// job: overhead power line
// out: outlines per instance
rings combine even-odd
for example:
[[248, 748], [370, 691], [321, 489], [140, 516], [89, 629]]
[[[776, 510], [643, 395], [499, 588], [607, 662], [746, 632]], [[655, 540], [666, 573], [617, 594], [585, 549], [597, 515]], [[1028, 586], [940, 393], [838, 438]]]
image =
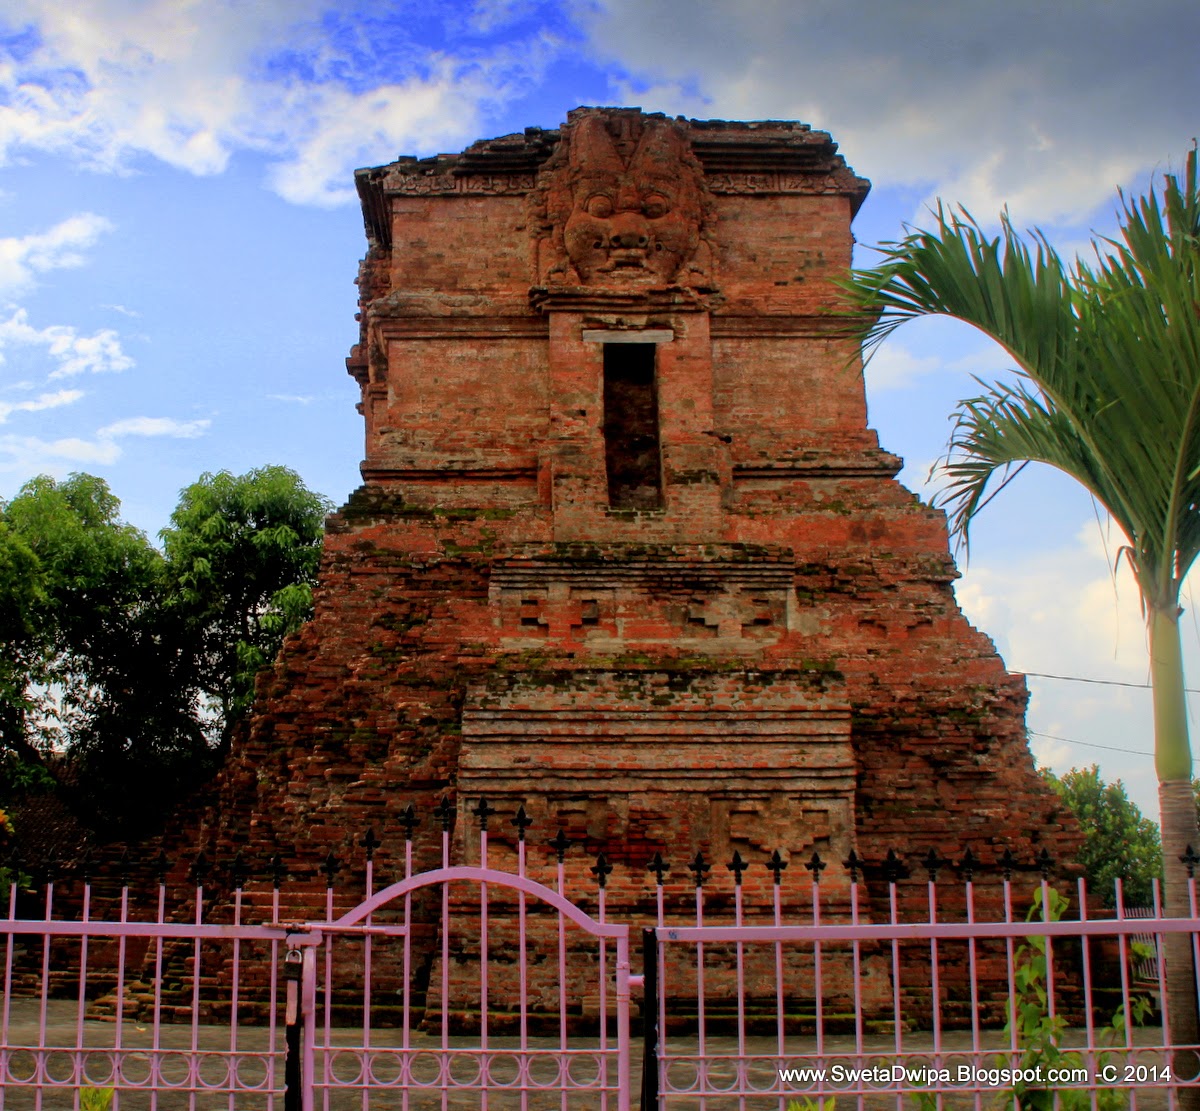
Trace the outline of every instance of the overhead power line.
[[[1022, 674], [1028, 677], [1101, 685], [1140, 689], [1151, 689], [1151, 684], [1080, 677], [1024, 671], [1014, 673]], [[1184, 687], [1186, 693], [1200, 693], [1200, 688], [1190, 688]]]
[[1153, 753], [1141, 750], [1133, 750], [1098, 744], [1044, 733], [1027, 728], [1027, 734], [1055, 741], [1113, 752], [1143, 756], [1153, 756]]

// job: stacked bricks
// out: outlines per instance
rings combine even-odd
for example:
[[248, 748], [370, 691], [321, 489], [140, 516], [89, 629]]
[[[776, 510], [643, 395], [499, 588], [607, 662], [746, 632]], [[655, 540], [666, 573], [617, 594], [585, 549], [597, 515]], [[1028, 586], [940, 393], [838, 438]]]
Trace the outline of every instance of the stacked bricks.
[[[1028, 863], [1045, 847], [1059, 862], [1070, 857], [1078, 834], [1035, 772], [1024, 735], [1025, 687], [956, 606], [945, 519], [895, 482], [900, 465], [868, 427], [860, 357], [834, 281], [851, 263], [851, 221], [869, 186], [845, 165], [829, 136], [797, 123], [670, 120], [631, 109], [577, 109], [559, 131], [532, 129], [428, 160], [406, 159], [357, 174], [369, 248], [359, 272], [361, 336], [347, 364], [361, 388], [366, 434], [365, 483], [329, 522], [315, 614], [261, 679], [254, 719], [234, 747], [209, 801], [172, 839], [218, 853], [280, 854], [312, 872], [316, 914], [316, 868], [332, 849], [348, 859], [368, 826], [398, 858], [409, 804], [426, 814], [445, 796], [456, 809], [455, 862], [475, 863], [473, 811], [484, 797], [497, 811], [494, 864], [514, 860], [513, 814], [523, 804], [544, 844], [561, 826], [577, 846], [568, 867], [584, 875], [600, 852], [614, 865], [607, 892], [610, 919], [648, 922], [655, 888], [645, 866], [657, 851], [670, 862], [668, 905], [692, 906], [688, 862], [699, 851], [720, 867], [737, 851], [753, 864], [744, 881], [759, 906], [770, 903], [766, 855], [777, 849], [796, 871], [814, 850], [832, 863], [822, 882], [832, 914], [846, 913], [850, 850], [867, 861], [864, 914], [886, 916], [889, 892], [877, 866], [890, 848], [915, 861], [932, 849], [995, 862], [1006, 848]], [[631, 503], [618, 497], [612, 459], [626, 449], [606, 376], [625, 374], [639, 490]], [[917, 869], [900, 882], [901, 907], [920, 912], [926, 891]], [[980, 870], [980, 912], [997, 909], [998, 875]], [[441, 850], [428, 823], [415, 866], [437, 867]]]

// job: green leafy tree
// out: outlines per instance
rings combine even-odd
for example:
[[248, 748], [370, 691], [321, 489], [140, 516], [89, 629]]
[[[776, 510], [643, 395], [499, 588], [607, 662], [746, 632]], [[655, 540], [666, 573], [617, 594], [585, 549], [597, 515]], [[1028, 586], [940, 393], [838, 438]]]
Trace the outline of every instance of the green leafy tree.
[[253, 700], [255, 675], [275, 658], [286, 634], [295, 631], [312, 613], [312, 589], [319, 563], [324, 519], [332, 507], [328, 500], [306, 488], [297, 474], [281, 466], [267, 466], [237, 477], [225, 471], [206, 475], [185, 489], [162, 537], [175, 593], [174, 604], [199, 646], [198, 667], [200, 685], [213, 705], [222, 743], [227, 745], [232, 727], [245, 714]]
[[[187, 648], [162, 608], [168, 584], [164, 559], [141, 532], [119, 519], [119, 502], [101, 478], [77, 473], [60, 483], [44, 475], [29, 482], [0, 510], [0, 606], [10, 617], [0, 634], [0, 788], [9, 793], [54, 782], [101, 828], [122, 824], [120, 799], [171, 799], [205, 762], [209, 747], [197, 719], [198, 691], [188, 681]], [[140, 801], [130, 812], [154, 812]]]
[[42, 638], [39, 634], [38, 617], [46, 601], [39, 560], [24, 537], [15, 531], [4, 517], [4, 507], [0, 505], [0, 754], [7, 777], [17, 775], [17, 766], [24, 763], [40, 764], [42, 752], [36, 747], [30, 749], [27, 743], [27, 722], [34, 705], [31, 699], [31, 682], [44, 673]]
[[61, 482], [42, 476], [26, 484], [12, 501], [0, 505], [0, 804], [21, 791], [53, 784], [92, 825], [107, 835], [135, 835], [213, 771], [233, 724], [250, 706], [255, 671], [273, 658], [284, 635], [303, 621], [309, 611], [326, 502], [283, 468], [265, 468], [245, 476], [208, 475], [183, 492], [163, 556], [141, 532], [119, 519], [119, 502], [100, 478], [79, 473]]
[[[1198, 846], [1179, 628], [1181, 586], [1200, 549], [1200, 195], [1195, 148], [1190, 151], [1183, 177], [1166, 174], [1162, 189], [1132, 200], [1122, 194], [1119, 238], [1096, 241], [1096, 264], [1065, 265], [1039, 231], [1030, 245], [1004, 220], [1001, 235], [991, 239], [965, 210], [937, 210], [937, 227], [882, 246], [883, 263], [874, 271], [856, 272], [846, 284], [853, 301], [874, 320], [862, 330], [868, 345], [882, 341], [907, 319], [939, 314], [968, 322], [1002, 345], [1018, 366], [1016, 381], [982, 384], [982, 393], [959, 403], [946, 466], [947, 485], [940, 503], [948, 507], [952, 529], [965, 540], [974, 514], [1028, 462], [1044, 463], [1077, 479], [1108, 512], [1128, 540], [1120, 552], [1135, 574], [1147, 620], [1167, 905], [1171, 914], [1187, 913], [1187, 885], [1180, 859], [1188, 844]], [[1197, 1041], [1195, 985], [1186, 940], [1167, 944], [1172, 1036], [1183, 1042]]]
[[1075, 816], [1086, 839], [1076, 859], [1083, 866], [1089, 892], [1101, 898], [1107, 907], [1115, 906], [1115, 879], [1122, 878], [1125, 906], [1151, 906], [1153, 901], [1153, 879], [1161, 877], [1162, 856], [1158, 825], [1143, 816], [1136, 804], [1129, 799], [1121, 779], [1109, 784], [1100, 778], [1098, 765], [1084, 769], [1072, 768], [1060, 777], [1045, 768], [1040, 772]]

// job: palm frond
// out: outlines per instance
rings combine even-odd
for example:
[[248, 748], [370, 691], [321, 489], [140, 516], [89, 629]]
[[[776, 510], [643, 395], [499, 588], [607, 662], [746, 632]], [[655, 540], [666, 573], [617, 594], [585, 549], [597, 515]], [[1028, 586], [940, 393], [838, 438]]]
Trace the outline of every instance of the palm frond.
[[861, 336], [868, 351], [916, 316], [943, 315], [969, 323], [1003, 346], [1021, 370], [1018, 383], [994, 385], [958, 407], [946, 468], [951, 481], [939, 501], [949, 509], [951, 528], [965, 539], [972, 518], [989, 498], [987, 488], [1024, 460], [1048, 463], [1078, 480], [1104, 505], [1127, 536], [1143, 593], [1151, 606], [1173, 606], [1185, 574], [1200, 553], [1200, 195], [1195, 148], [1188, 155], [1184, 178], [1167, 175], [1162, 192], [1123, 202], [1120, 238], [1095, 241], [1097, 261], [1066, 266], [1040, 232], [1023, 238], [1004, 216], [998, 236], [988, 236], [968, 212], [937, 207], [935, 227], [882, 246], [884, 261], [875, 270], [854, 272], [845, 287], [865, 318]]

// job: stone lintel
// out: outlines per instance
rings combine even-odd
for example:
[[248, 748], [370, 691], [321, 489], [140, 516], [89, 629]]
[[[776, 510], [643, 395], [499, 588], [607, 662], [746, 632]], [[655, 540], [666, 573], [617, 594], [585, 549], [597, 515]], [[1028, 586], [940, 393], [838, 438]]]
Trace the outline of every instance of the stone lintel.
[[621, 329], [584, 328], [581, 333], [582, 342], [599, 343], [658, 344], [673, 342], [675, 337], [674, 330], [669, 328]]

